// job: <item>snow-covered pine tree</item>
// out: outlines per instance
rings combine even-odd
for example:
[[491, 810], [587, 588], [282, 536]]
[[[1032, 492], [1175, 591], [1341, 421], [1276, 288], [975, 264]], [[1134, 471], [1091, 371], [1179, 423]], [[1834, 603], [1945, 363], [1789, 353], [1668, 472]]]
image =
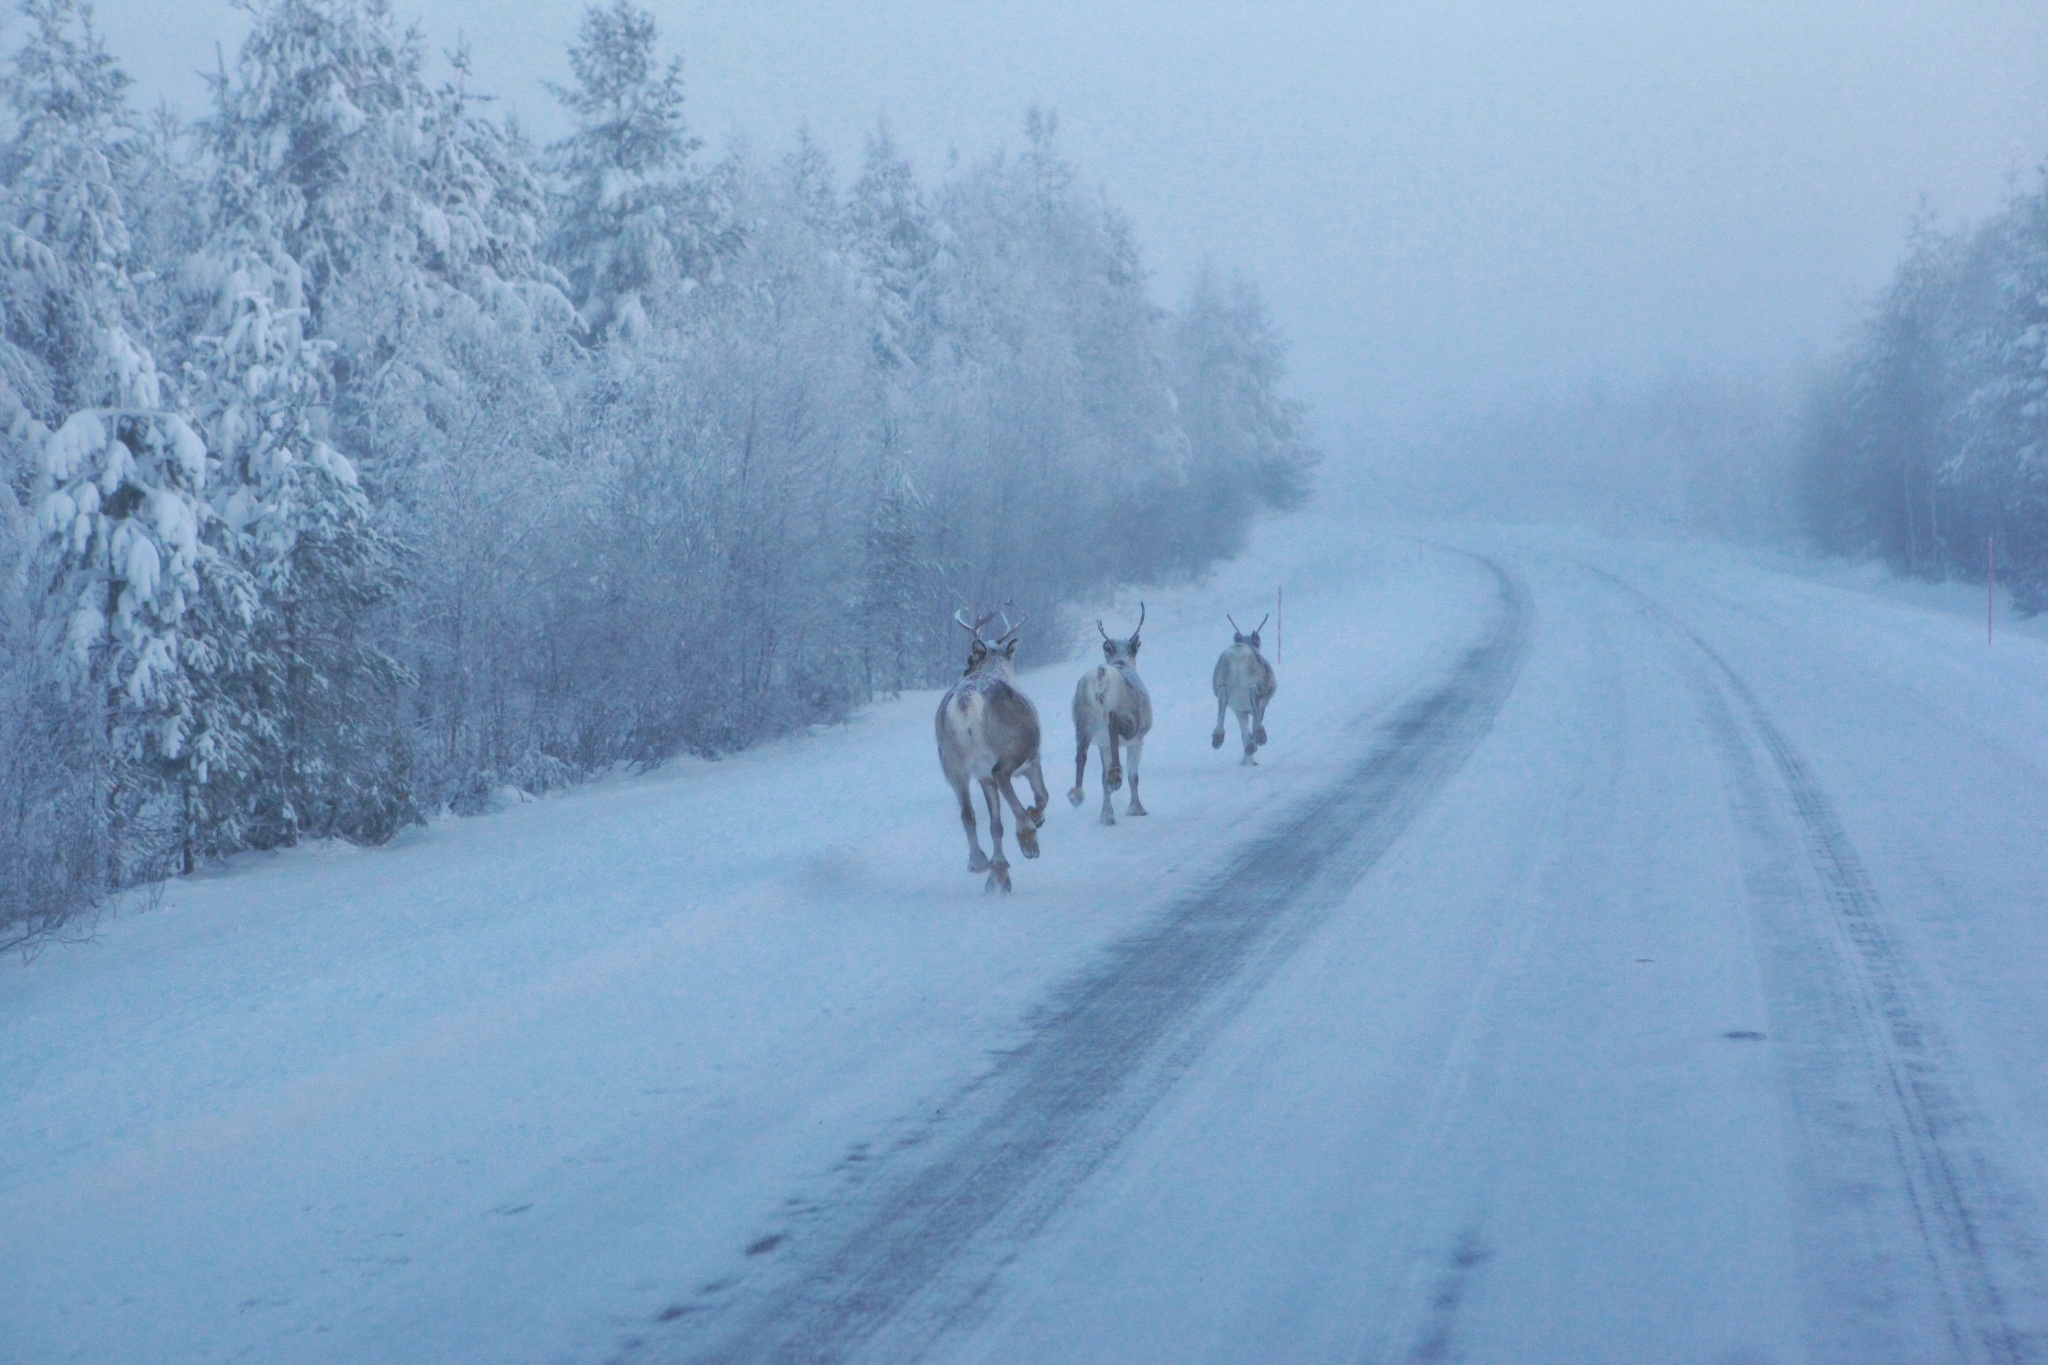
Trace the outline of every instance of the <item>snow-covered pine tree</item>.
[[596, 339], [643, 336], [670, 293], [702, 281], [720, 257], [736, 247], [740, 233], [732, 212], [715, 179], [695, 173], [691, 159], [702, 144], [685, 123], [681, 58], [660, 67], [655, 54], [658, 33], [652, 14], [625, 0], [587, 7], [570, 58], [574, 85], [549, 87], [574, 120], [576, 131], [550, 148], [549, 163], [558, 185], [550, 260], [563, 272], [588, 335]]

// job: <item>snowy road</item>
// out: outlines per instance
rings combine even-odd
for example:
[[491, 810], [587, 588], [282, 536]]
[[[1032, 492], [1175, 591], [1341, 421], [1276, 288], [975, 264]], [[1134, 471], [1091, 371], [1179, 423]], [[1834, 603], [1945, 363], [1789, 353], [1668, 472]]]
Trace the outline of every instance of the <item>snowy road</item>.
[[[929, 695], [877, 706], [849, 728], [426, 830], [384, 851], [314, 850], [246, 862], [0, 979], [0, 1360], [2048, 1361], [2048, 654], [2034, 637], [1983, 645], [1981, 623], [1762, 569], [1726, 553], [1458, 530], [1439, 545], [1327, 523], [1272, 527], [1264, 546], [1202, 588], [1151, 593], [1144, 670], [1159, 706], [1145, 780], [1153, 816], [1105, 829], [1060, 802], [1010, 900], [980, 896], [929, 749]], [[1221, 610], [1241, 611], [1286, 577], [1288, 651], [1259, 769], [1209, 751], [1206, 679]], [[1026, 677], [1048, 723], [1049, 778], [1060, 789], [1074, 664]]]

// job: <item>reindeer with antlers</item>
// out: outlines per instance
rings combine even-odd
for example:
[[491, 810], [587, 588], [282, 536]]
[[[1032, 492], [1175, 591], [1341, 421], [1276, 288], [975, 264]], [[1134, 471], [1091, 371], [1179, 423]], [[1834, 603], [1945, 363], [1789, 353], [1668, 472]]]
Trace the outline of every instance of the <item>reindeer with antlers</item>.
[[1067, 797], [1075, 807], [1084, 801], [1084, 777], [1091, 745], [1101, 750], [1103, 801], [1099, 821], [1108, 826], [1116, 823], [1111, 796], [1123, 783], [1125, 754], [1128, 759], [1130, 790], [1126, 813], [1131, 816], [1146, 815], [1139, 793], [1139, 769], [1144, 742], [1152, 724], [1152, 703], [1135, 667], [1144, 617], [1143, 602], [1139, 622], [1128, 639], [1111, 639], [1098, 619], [1098, 631], [1103, 637], [1104, 662], [1087, 672], [1078, 684], [1072, 708], [1076, 737], [1076, 780]]
[[[1017, 820], [1017, 842], [1026, 859], [1039, 856], [1037, 829], [1043, 825], [1049, 798], [1040, 763], [1041, 730], [1037, 710], [1016, 685], [1013, 661], [1022, 620], [1012, 625], [1005, 614], [1003, 634], [991, 644], [980, 633], [998, 613], [991, 611], [970, 623], [963, 608], [954, 618], [972, 637], [964, 677], [943, 697], [934, 720], [942, 768], [959, 801], [961, 819], [970, 848], [969, 872], [989, 872], [984, 891], [1009, 893], [1012, 889], [1003, 843], [1002, 801], [1006, 799]], [[980, 784], [988, 811], [994, 857], [985, 856], [979, 843], [969, 781]], [[1029, 780], [1035, 805], [1025, 809], [1014, 791], [1012, 780], [1020, 772]]]
[[1255, 765], [1255, 751], [1267, 742], [1263, 720], [1268, 703], [1277, 690], [1276, 672], [1260, 652], [1260, 634], [1266, 618], [1247, 634], [1227, 615], [1234, 632], [1234, 643], [1218, 658], [1211, 682], [1219, 705], [1212, 737], [1212, 748], [1221, 748], [1225, 739], [1225, 710], [1235, 711], [1244, 748], [1243, 765]]

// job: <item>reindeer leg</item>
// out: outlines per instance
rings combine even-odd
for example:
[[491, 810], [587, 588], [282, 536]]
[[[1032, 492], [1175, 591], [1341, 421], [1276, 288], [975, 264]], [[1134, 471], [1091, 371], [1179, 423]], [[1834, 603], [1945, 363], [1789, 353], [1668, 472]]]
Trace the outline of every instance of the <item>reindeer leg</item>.
[[1260, 747], [1264, 747], [1268, 741], [1263, 719], [1270, 697], [1262, 697], [1254, 704], [1252, 740]]
[[969, 869], [971, 873], [986, 871], [990, 862], [980, 846], [972, 802], [967, 782], [963, 779], [953, 782], [960, 808], [961, 821], [970, 847]]
[[1071, 805], [1078, 807], [1085, 800], [1084, 781], [1089, 749], [1088, 735], [1077, 727], [1076, 776], [1074, 785], [1067, 794]]
[[1037, 826], [1015, 792], [1013, 784], [1014, 775], [1013, 771], [998, 773], [998, 787], [1016, 819], [1017, 825], [1016, 837], [1020, 850], [1027, 859], [1033, 859], [1039, 856], [1040, 851], [1037, 836]]
[[1220, 694], [1218, 700], [1216, 722], [1211, 736], [1212, 744], [1212, 749], [1220, 749], [1224, 743], [1225, 729], [1226, 699]]
[[1003, 851], [1003, 828], [1001, 816], [1001, 802], [997, 792], [997, 782], [992, 778], [982, 780], [983, 793], [989, 816], [993, 853], [984, 892], [993, 893], [999, 891], [1007, 895], [1011, 890], [1008, 861]]
[[1148, 815], [1139, 796], [1139, 771], [1144, 743], [1144, 735], [1132, 737], [1127, 746], [1127, 758], [1129, 774], [1129, 798], [1126, 810], [1127, 815], [1136, 817]]
[[1120, 781], [1113, 783], [1111, 776], [1116, 771], [1111, 747], [1115, 742], [1113, 733], [1105, 738], [1102, 757], [1102, 802], [1098, 821], [1105, 825], [1114, 825], [1116, 821], [1111, 800], [1112, 793], [1120, 787]]
[[1254, 756], [1257, 746], [1253, 734], [1249, 708], [1236, 712], [1243, 748], [1242, 766], [1251, 766], [1257, 764]]
[[1038, 755], [1034, 754], [1021, 770], [1025, 775], [1034, 795], [1034, 804], [1028, 812], [1033, 827], [1043, 827], [1050, 797], [1044, 778], [1041, 761]]

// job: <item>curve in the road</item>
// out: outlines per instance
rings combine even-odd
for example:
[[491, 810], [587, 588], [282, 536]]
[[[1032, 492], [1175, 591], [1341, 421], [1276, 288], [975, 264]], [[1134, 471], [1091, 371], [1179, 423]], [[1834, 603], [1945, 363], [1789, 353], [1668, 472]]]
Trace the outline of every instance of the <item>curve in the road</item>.
[[1217, 1026], [1372, 866], [1473, 751], [1513, 687], [1531, 632], [1533, 609], [1525, 585], [1499, 563], [1481, 558], [1496, 584], [1497, 606], [1488, 628], [1447, 670], [1378, 723], [1359, 765], [1279, 827], [1249, 843], [1221, 875], [1108, 952], [1102, 964], [1060, 991], [1027, 1040], [963, 1097], [957, 1112], [844, 1215], [815, 1254], [793, 1247], [785, 1277], [749, 1300], [678, 1320], [674, 1337], [639, 1342], [629, 1355], [716, 1361], [836, 1361], [873, 1351], [893, 1359], [913, 1358], [972, 1312], [1008, 1253], [1035, 1230], [1140, 1121]]

